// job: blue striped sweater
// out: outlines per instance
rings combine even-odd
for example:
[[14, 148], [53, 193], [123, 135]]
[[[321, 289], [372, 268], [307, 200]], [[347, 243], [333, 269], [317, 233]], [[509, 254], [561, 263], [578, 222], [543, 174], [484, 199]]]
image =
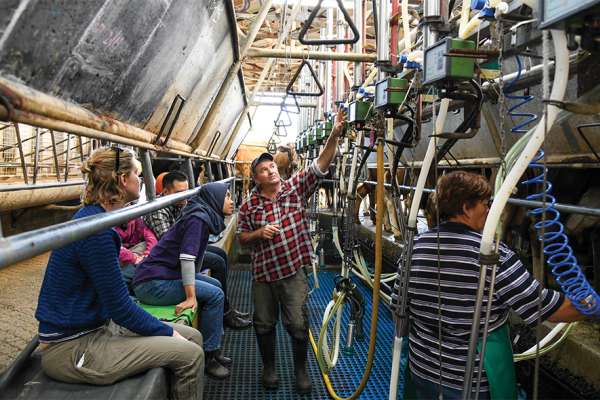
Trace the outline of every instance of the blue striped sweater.
[[[439, 245], [441, 281], [442, 369], [443, 385], [461, 391], [464, 374], [480, 269], [478, 262], [481, 234], [461, 223], [451, 222], [439, 225]], [[435, 383], [439, 382], [438, 278], [438, 237], [436, 229], [417, 235], [414, 246], [409, 288], [411, 325], [409, 346], [411, 371], [420, 377]], [[539, 295], [539, 284], [528, 272], [515, 254], [501, 243], [500, 252], [500, 263], [497, 267], [489, 328], [489, 332], [495, 332], [507, 322], [509, 307], [518, 313], [528, 325], [535, 326], [538, 317], [537, 310]], [[562, 293], [544, 289], [542, 293], [542, 320], [546, 319], [559, 309], [565, 299]], [[483, 332], [484, 321], [491, 277], [491, 268], [489, 265], [481, 319], [480, 338]], [[390, 309], [395, 309], [399, 287], [396, 281]], [[489, 387], [484, 373], [482, 378], [481, 391], [488, 391]], [[478, 375], [475, 367], [474, 382]], [[479, 354], [475, 365], [479, 366]]]
[[[113, 229], [109, 229], [55, 250], [50, 255], [38, 302], [38, 306], [35, 316], [39, 323], [39, 333], [71, 335], [96, 329], [106, 324], [109, 318], [117, 324], [143, 336], [172, 336], [174, 329], [162, 323], [131, 301], [122, 276], [118, 262], [118, 258], [121, 242], [118, 233]], [[90, 205], [83, 208], [76, 213], [73, 220], [106, 212], [101, 206]]]

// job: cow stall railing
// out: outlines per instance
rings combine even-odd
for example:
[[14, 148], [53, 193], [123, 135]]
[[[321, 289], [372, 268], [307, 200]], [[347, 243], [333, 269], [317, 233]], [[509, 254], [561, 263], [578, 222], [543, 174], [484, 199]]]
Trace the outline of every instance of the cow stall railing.
[[[187, 199], [199, 193], [200, 187], [198, 187], [149, 202], [128, 207], [106, 213], [83, 218], [31, 231], [0, 239], [0, 270], [9, 267], [17, 263], [86, 238], [99, 232], [130, 221], [141, 216]], [[218, 182], [226, 183], [236, 179], [231, 177]]]

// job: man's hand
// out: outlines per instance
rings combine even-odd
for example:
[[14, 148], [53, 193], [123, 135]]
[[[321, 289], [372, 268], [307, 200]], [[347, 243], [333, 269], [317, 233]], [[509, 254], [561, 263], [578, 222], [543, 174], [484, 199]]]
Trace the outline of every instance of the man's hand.
[[260, 234], [260, 237], [263, 239], [270, 240], [274, 238], [280, 231], [280, 226], [278, 225], [274, 225], [268, 224], [259, 230]]
[[141, 256], [137, 256], [135, 264], [137, 265], [138, 264], [144, 259], [148, 256], [146, 255], [139, 255]]
[[340, 108], [338, 111], [335, 122], [334, 121], [334, 126], [332, 130], [331, 136], [338, 138], [341, 134], [343, 130], [343, 128], [347, 121], [347, 116], [343, 115], [343, 110]]
[[189, 308], [193, 309], [192, 310], [192, 314], [194, 312], [197, 306], [197, 303], [195, 298], [189, 298], [191, 299], [187, 299], [183, 302], [176, 305], [175, 309], [175, 313], [176, 315], [180, 315], [183, 311]]
[[177, 332], [178, 331], [173, 330], [173, 334], [172, 337], [175, 338], [179, 339], [186, 340], [182, 335]]

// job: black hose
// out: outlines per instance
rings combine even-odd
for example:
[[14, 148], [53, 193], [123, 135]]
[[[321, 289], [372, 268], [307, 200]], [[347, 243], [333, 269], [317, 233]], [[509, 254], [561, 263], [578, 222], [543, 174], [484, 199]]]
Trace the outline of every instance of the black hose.
[[[474, 122], [481, 112], [484, 99], [482, 90], [479, 84], [474, 80], [472, 79], [468, 81], [475, 90], [477, 98], [477, 105], [473, 108], [469, 114], [454, 132], [455, 133], [464, 133], [471, 127], [473, 127], [472, 123]], [[444, 157], [459, 139], [447, 139], [437, 152], [435, 160], [436, 165]], [[464, 98], [464, 94], [448, 95], [448, 98], [460, 97]]]

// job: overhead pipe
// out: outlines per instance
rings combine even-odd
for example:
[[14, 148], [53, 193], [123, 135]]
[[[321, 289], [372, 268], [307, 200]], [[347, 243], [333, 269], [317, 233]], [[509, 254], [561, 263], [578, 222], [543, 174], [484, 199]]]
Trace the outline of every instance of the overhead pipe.
[[377, 59], [375, 55], [338, 52], [316, 51], [306, 51], [278, 49], [270, 49], [250, 48], [247, 54], [247, 58], [283, 58], [303, 60], [306, 59], [340, 61], [357, 62], [373, 62]]
[[[274, 58], [270, 58], [266, 62], [262, 72], [251, 93], [248, 99], [248, 101], [244, 109], [239, 117], [224, 149], [221, 154], [221, 158], [226, 157], [248, 113], [251, 103], [260, 89], [271, 68], [272, 65], [275, 60]], [[285, 27], [283, 34], [279, 37], [274, 49], [280, 50], [290, 30], [294, 20], [301, 7], [302, 0], [298, 0], [294, 7]], [[251, 49], [249, 47], [248, 52], [249, 53]], [[247, 42], [251, 44], [253, 42]]]
[[[4, 110], [0, 111], [0, 120], [12, 120], [18, 117], [19, 121], [15, 121], [46, 128], [43, 124], [45, 119], [67, 124], [72, 130], [66, 131], [75, 134], [82, 134], [76, 131], [78, 126], [83, 130], [87, 129], [97, 131], [99, 135], [103, 134], [148, 144], [154, 143], [156, 135], [150, 132], [94, 112], [80, 106], [51, 96], [0, 76], [0, 98], [4, 99], [3, 106]], [[172, 139], [168, 148], [186, 153], [192, 153], [192, 147]], [[163, 149], [158, 146], [151, 146], [153, 150], [168, 152], [168, 149]], [[116, 140], [101, 138], [103, 140], [109, 140], [121, 143]]]
[[[246, 36], [246, 40], [241, 44], [241, 48], [236, 49], [234, 45], [234, 51], [239, 51], [239, 58], [234, 61], [221, 85], [217, 94], [212, 102], [208, 111], [196, 136], [191, 142], [191, 146], [197, 154], [200, 150], [200, 148], [204, 141], [210, 133], [209, 130], [217, 117], [230, 88], [237, 78], [238, 73], [247, 54], [262, 24], [267, 16], [273, 0], [264, 0], [263, 4], [258, 12], [254, 23]], [[235, 24], [235, 18], [233, 23]]]

